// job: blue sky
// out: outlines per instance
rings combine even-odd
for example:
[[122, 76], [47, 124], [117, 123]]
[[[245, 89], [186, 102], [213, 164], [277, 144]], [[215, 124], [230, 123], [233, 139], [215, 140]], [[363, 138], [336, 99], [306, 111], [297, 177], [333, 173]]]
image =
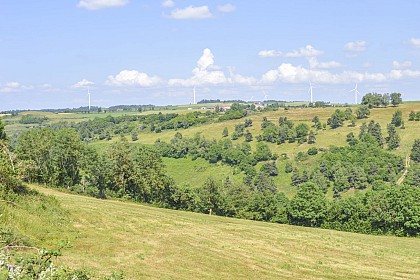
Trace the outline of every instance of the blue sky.
[[389, 1], [363, 0], [356, 1], [304, 0], [287, 1], [273, 0], [247, 1], [115, 0], [33, 1], [0, 0], [0, 110], [16, 109], [71, 108], [87, 105], [87, 86], [92, 93], [92, 105], [105, 107], [120, 104], [191, 104], [193, 88], [196, 87], [197, 99], [225, 99], [260, 100], [264, 98], [280, 100], [310, 100], [309, 81], [313, 84], [313, 100], [354, 103], [354, 95], [351, 91], [357, 82], [360, 96], [368, 92], [401, 92], [404, 100], [420, 100], [420, 1], [410, 0]]

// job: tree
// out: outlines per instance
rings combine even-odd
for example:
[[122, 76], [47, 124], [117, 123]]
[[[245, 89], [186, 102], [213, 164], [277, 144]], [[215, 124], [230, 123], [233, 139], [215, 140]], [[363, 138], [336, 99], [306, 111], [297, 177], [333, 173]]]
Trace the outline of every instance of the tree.
[[252, 119], [246, 119], [245, 122], [245, 127], [251, 127], [252, 125]]
[[366, 118], [370, 115], [370, 111], [368, 106], [362, 106], [358, 107], [356, 111], [356, 115], [357, 119], [361, 119]]
[[296, 137], [299, 139], [304, 139], [304, 143], [306, 140], [306, 138], [310, 129], [308, 125], [304, 123], [301, 123], [297, 125], [295, 129], [296, 133]]
[[310, 131], [309, 132], [308, 139], [308, 143], [310, 144], [314, 144], [316, 139], [315, 135], [312, 130]]
[[388, 132], [388, 137], [386, 137], [386, 141], [388, 145], [388, 149], [393, 150], [391, 149], [395, 149], [400, 146], [400, 138], [396, 131], [395, 125], [391, 123], [392, 124], [388, 124], [387, 128]]
[[245, 134], [245, 141], [247, 142], [251, 142], [253, 139], [252, 133], [247, 130]]
[[341, 118], [339, 113], [337, 111], [333, 113], [331, 117], [327, 120], [327, 124], [333, 129], [343, 126], [343, 122], [342, 118]]
[[420, 161], [420, 139], [416, 139], [412, 147], [410, 157], [413, 161], [419, 163]]
[[351, 146], [353, 146], [357, 144], [358, 142], [358, 141], [354, 135], [353, 132], [349, 132], [351, 133], [347, 134], [346, 138], [346, 142]]
[[223, 137], [227, 137], [229, 134], [228, 129], [226, 126], [223, 130], [222, 135]]
[[327, 209], [328, 205], [327, 200], [322, 190], [316, 184], [309, 182], [300, 185], [297, 193], [294, 197], [290, 202], [289, 214], [291, 223], [297, 225], [317, 227], [321, 225], [325, 218], [327, 213]]
[[291, 173], [293, 170], [293, 166], [291, 162], [286, 162], [285, 167], [285, 172], [287, 173]]
[[412, 110], [409, 114], [409, 119], [407, 120], [411, 121], [414, 121], [416, 116], [416, 113], [413, 111]]
[[135, 132], [133, 131], [131, 135], [132, 141], [137, 141], [138, 140], [138, 136], [137, 132]]
[[255, 160], [260, 161], [264, 161], [268, 160], [272, 158], [272, 153], [270, 149], [267, 144], [261, 143], [257, 143], [256, 150], [254, 154], [254, 156]]
[[260, 170], [260, 171], [265, 173], [269, 175], [270, 176], [277, 176], [278, 174], [278, 169], [275, 161], [270, 161], [265, 163], [264, 163]]
[[307, 154], [310, 155], [316, 155], [318, 153], [318, 149], [316, 147], [312, 147], [308, 149]]
[[390, 94], [391, 104], [396, 107], [397, 106], [401, 103], [402, 103], [401, 93], [392, 93]]
[[315, 124], [312, 126], [316, 127], [319, 122], [320, 124], [320, 120], [318, 116], [314, 116], [312, 120], [312, 122]]
[[5, 124], [4, 123], [2, 120], [1, 116], [0, 118], [0, 141], [2, 140], [6, 140]]
[[391, 122], [391, 124], [392, 124], [396, 127], [400, 127], [402, 123], [403, 119], [402, 116], [402, 112], [401, 110], [397, 110], [393, 115]]

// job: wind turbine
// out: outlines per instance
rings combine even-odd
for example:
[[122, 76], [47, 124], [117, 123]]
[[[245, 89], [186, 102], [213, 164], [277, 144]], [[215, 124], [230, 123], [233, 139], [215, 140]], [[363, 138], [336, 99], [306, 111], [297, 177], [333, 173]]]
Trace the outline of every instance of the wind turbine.
[[196, 88], [194, 85], [193, 94], [193, 104], [196, 104]]
[[90, 113], [91, 105], [91, 97], [89, 87], [88, 85], [88, 109]]
[[354, 91], [355, 95], [355, 104], [358, 104], [358, 94], [359, 92], [357, 88], [358, 84], [356, 82], [355, 86], [356, 87], [348, 92], [350, 92]]
[[313, 88], [311, 81], [309, 79], [309, 87], [308, 91], [310, 94], [310, 103], [313, 103], [313, 90], [314, 86]]
[[253, 96], [252, 95], [250, 99], [246, 101], [247, 103], [252, 101], [253, 100]]
[[268, 96], [265, 91], [263, 91], [264, 95], [264, 97], [263, 101], [267, 101]]

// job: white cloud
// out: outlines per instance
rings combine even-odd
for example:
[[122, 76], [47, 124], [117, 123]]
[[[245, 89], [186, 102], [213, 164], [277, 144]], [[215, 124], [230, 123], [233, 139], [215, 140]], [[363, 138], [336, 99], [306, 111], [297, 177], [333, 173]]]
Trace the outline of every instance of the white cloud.
[[344, 47], [344, 48], [346, 51], [355, 52], [361, 52], [366, 50], [367, 46], [367, 42], [366, 41], [362, 41], [358, 40], [360, 41], [355, 41], [346, 43]]
[[229, 3], [224, 5], [218, 6], [217, 5], [217, 9], [219, 12], [226, 13], [230, 13], [236, 10], [236, 7], [233, 5]]
[[[218, 85], [222, 84], [229, 83], [229, 80], [226, 76], [223, 71], [217, 70], [217, 68], [214, 64], [214, 56], [210, 49], [207, 48], [203, 50], [203, 53], [197, 62], [197, 67], [192, 70], [192, 77], [185, 79], [170, 79], [168, 83], [171, 86], [193, 86], [210, 84], [214, 85]], [[238, 80], [240, 79], [238, 76]]]
[[86, 79], [82, 79], [82, 80], [78, 82], [73, 85], [72, 84], [72, 88], [80, 88], [90, 86], [95, 84], [93, 82]]
[[420, 71], [406, 70], [392, 70], [390, 74], [390, 78], [395, 79], [401, 79], [406, 77], [411, 78], [419, 78], [420, 76]]
[[16, 92], [20, 91], [33, 89], [33, 86], [29, 86], [21, 85], [20, 83], [16, 82], [9, 82], [3, 85], [0, 85], [0, 92]]
[[149, 76], [148, 74], [136, 71], [137, 70], [124, 70], [115, 76], [110, 75], [105, 83], [112, 86], [134, 86], [147, 87], [151, 87], [159, 85], [163, 81], [159, 77], [155, 76]]
[[202, 19], [211, 18], [212, 14], [209, 9], [208, 6], [201, 6], [197, 7], [189, 6], [188, 7], [181, 9], [176, 9], [172, 11], [169, 17], [175, 19], [181, 19], [179, 20], [188, 19]]
[[411, 67], [412, 63], [409, 61], [400, 62], [396, 61], [393, 61], [393, 68], [396, 69], [405, 69]]
[[175, 6], [175, 5], [174, 1], [170, 0], [166, 0], [162, 2], [161, 6], [166, 8], [170, 8]]
[[407, 42], [412, 46], [418, 48], [420, 48], [420, 38], [412, 38]]
[[313, 46], [309, 45], [306, 46], [306, 47], [295, 50], [291, 52], [286, 53], [284, 56], [287, 57], [295, 58], [300, 57], [313, 57], [321, 55], [324, 52], [315, 49]]
[[261, 82], [266, 83], [282, 82], [287, 83], [302, 83], [310, 80], [315, 83], [326, 84], [332, 84], [349, 83], [366, 81], [381, 82], [388, 79], [387, 75], [380, 73], [362, 73], [351, 71], [346, 71], [339, 73], [333, 73], [325, 70], [307, 69], [301, 66], [296, 66], [287, 63], [283, 63], [276, 69], [271, 70], [265, 73], [262, 77]]
[[77, 6], [83, 8], [85, 8], [91, 10], [95, 10], [104, 8], [119, 7], [124, 6], [128, 4], [129, 0], [80, 0], [80, 1]]
[[325, 69], [341, 67], [341, 64], [335, 61], [319, 62], [318, 61], [316, 58], [317, 57], [311, 57], [308, 59], [310, 66], [310, 68], [317, 69]]
[[265, 58], [274, 57], [278, 57], [283, 55], [281, 51], [273, 50], [263, 50], [258, 53], [259, 56]]

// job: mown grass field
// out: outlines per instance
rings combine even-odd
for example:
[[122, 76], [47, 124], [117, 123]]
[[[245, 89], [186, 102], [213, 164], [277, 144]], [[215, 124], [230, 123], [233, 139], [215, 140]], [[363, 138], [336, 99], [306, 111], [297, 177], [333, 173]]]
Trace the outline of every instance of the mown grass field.
[[[63, 251], [64, 256], [58, 259], [74, 267], [83, 267], [96, 271], [98, 276], [115, 271], [124, 271], [127, 279], [419, 279], [420, 271], [420, 242], [418, 238], [402, 238], [387, 236], [374, 236], [250, 221], [156, 208], [132, 203], [98, 199], [62, 193], [55, 190], [33, 186], [42, 192], [56, 197], [68, 212], [74, 229], [62, 233], [62, 237], [70, 240], [73, 246]], [[28, 233], [56, 231], [52, 228], [36, 226], [23, 230]], [[53, 239], [60, 239], [55, 234]]]

